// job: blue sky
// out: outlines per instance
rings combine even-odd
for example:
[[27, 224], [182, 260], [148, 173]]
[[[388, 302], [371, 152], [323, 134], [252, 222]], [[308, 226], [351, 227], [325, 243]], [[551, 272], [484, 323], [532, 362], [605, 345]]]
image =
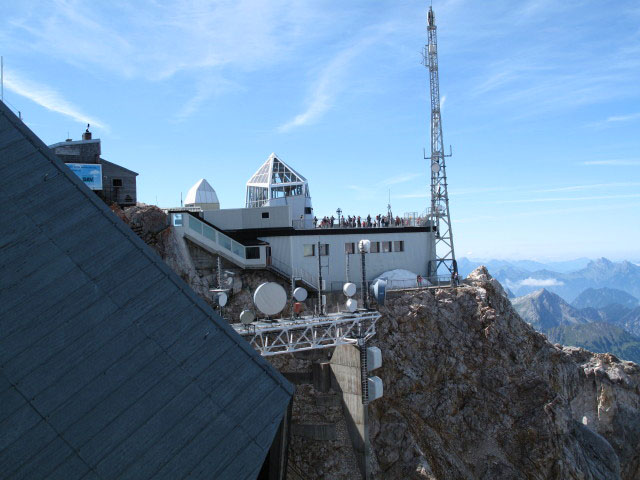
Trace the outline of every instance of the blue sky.
[[[5, 62], [5, 101], [22, 113], [26, 123], [47, 143], [79, 137], [88, 121], [102, 144], [103, 157], [139, 172], [139, 201], [166, 206], [179, 206], [180, 194], [203, 176], [215, 187], [223, 207], [243, 207], [245, 182], [272, 151], [308, 178], [317, 215], [331, 214], [340, 206], [346, 214], [385, 213], [389, 188], [394, 213], [423, 212], [427, 205], [428, 164], [421, 158], [429, 140], [428, 75], [420, 60], [425, 41], [427, 1], [306, 2], [291, 0], [85, 2], [53, 0], [6, 3], [0, 22], [0, 52]], [[458, 256], [509, 258], [556, 259], [582, 256], [640, 260], [640, 4], [636, 1], [450, 1], [434, 1], [438, 33], [444, 140], [454, 151], [447, 165], [456, 252]]]

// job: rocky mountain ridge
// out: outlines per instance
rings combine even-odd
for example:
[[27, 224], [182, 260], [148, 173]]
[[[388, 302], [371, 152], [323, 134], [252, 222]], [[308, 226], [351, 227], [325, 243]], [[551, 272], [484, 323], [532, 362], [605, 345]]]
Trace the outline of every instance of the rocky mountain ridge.
[[385, 397], [371, 404], [373, 423], [371, 437], [379, 470], [377, 478], [478, 479], [640, 479], [640, 367], [607, 354], [593, 354], [584, 350], [553, 345], [521, 319], [485, 269], [475, 270], [459, 289], [424, 291], [411, 294], [391, 295], [387, 306], [383, 307], [374, 342], [383, 352], [382, 378], [385, 386]]

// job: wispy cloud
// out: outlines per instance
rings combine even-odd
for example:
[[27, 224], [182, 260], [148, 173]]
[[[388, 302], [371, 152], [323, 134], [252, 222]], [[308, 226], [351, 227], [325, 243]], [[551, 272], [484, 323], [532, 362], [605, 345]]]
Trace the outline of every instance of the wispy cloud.
[[86, 15], [86, 3], [79, 0], [50, 0], [35, 8], [19, 4], [0, 21], [0, 30], [7, 43], [71, 65], [91, 73], [102, 72], [120, 77], [153, 81], [166, 81], [179, 74], [185, 74], [181, 85], [192, 81], [194, 94], [175, 115], [179, 121], [193, 114], [211, 98], [227, 90], [212, 87], [202, 83], [205, 78], [235, 78], [229, 72], [239, 75], [290, 60], [293, 52], [301, 50], [325, 31], [331, 16], [319, 8], [293, 0], [241, 0], [235, 1], [183, 0], [142, 0], [135, 2], [116, 1], [92, 4], [91, 15]]
[[185, 103], [180, 111], [176, 115], [177, 121], [183, 121], [192, 116], [195, 112], [199, 110], [201, 106], [213, 97], [231, 91], [241, 89], [239, 85], [222, 77], [221, 75], [212, 74], [203, 79], [199, 80], [195, 89], [195, 94]]
[[619, 159], [609, 159], [611, 160], [606, 160], [586, 161], [581, 164], [591, 166], [595, 165], [614, 166], [640, 166], [640, 160], [635, 160], [629, 159], [631, 160]]
[[389, 186], [407, 182], [422, 176], [426, 178], [426, 174], [422, 173], [408, 173], [410, 174], [395, 175], [397, 176], [390, 177], [378, 182], [378, 185], [383, 186]]
[[541, 287], [560, 286], [564, 285], [564, 282], [554, 278], [540, 279], [530, 277], [522, 280], [516, 283], [520, 286]]
[[103, 122], [82, 112], [80, 108], [76, 106], [67, 100], [58, 92], [49, 86], [32, 81], [18, 74], [14, 70], [5, 71], [5, 84], [6, 88], [21, 96], [26, 98], [43, 107], [49, 110], [66, 116], [81, 123], [89, 123], [96, 127], [104, 129], [108, 131], [109, 127]]
[[590, 190], [618, 188], [622, 188], [635, 187], [640, 186], [640, 182], [613, 182], [611, 183], [592, 184], [580, 185], [575, 185], [569, 186], [535, 190], [531, 190], [530, 194], [531, 193], [541, 193], [562, 192], [579, 191]]
[[640, 198], [640, 194], [621, 194], [617, 195], [605, 195], [595, 196], [573, 197], [556, 197], [534, 198], [527, 199], [505, 200], [490, 202], [497, 204], [510, 204], [533, 203], [558, 202], [587, 201], [600, 200], [619, 199]]
[[290, 120], [281, 125], [277, 129], [281, 134], [301, 126], [311, 123], [319, 118], [332, 107], [334, 100], [347, 86], [346, 74], [353, 61], [369, 47], [382, 38], [383, 34], [389, 31], [390, 24], [376, 26], [374, 33], [368, 34], [338, 53], [323, 67], [318, 76], [318, 80], [314, 84], [306, 101], [306, 108]]
[[606, 119], [606, 122], [610, 123], [617, 122], [624, 122], [631, 121], [636, 119], [640, 119], [640, 112], [632, 114], [616, 116], [611, 116]]
[[440, 100], [440, 110], [443, 110], [447, 97], [447, 95], [445, 94], [443, 94]]

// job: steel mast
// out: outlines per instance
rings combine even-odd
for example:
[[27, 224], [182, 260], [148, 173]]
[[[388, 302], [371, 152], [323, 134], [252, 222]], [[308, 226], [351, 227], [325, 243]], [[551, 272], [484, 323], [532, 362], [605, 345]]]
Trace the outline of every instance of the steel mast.
[[440, 105], [436, 26], [433, 10], [429, 7], [427, 20], [428, 42], [424, 50], [423, 57], [424, 65], [429, 69], [430, 83], [431, 115], [431, 156], [424, 158], [431, 161], [430, 165], [431, 179], [431, 204], [428, 215], [436, 229], [436, 238], [431, 260], [428, 265], [428, 277], [432, 279], [437, 276], [441, 266], [445, 267], [451, 276], [457, 275], [457, 265], [455, 257], [450, 215], [445, 162], [445, 157], [450, 157], [451, 153], [446, 156], [444, 152]]

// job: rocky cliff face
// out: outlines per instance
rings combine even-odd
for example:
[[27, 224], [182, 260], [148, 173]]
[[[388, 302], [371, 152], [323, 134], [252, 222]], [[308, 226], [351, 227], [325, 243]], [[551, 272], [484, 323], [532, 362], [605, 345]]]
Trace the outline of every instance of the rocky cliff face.
[[484, 268], [478, 268], [459, 289], [424, 291], [391, 295], [377, 328], [378, 332], [374, 342], [383, 352], [383, 368], [376, 373], [384, 380], [385, 396], [371, 404], [371, 438], [375, 460], [376, 478], [475, 479], [638, 479], [640, 475], [640, 368], [631, 362], [622, 362], [608, 354], [595, 354], [579, 349], [554, 346], [520, 319]]

